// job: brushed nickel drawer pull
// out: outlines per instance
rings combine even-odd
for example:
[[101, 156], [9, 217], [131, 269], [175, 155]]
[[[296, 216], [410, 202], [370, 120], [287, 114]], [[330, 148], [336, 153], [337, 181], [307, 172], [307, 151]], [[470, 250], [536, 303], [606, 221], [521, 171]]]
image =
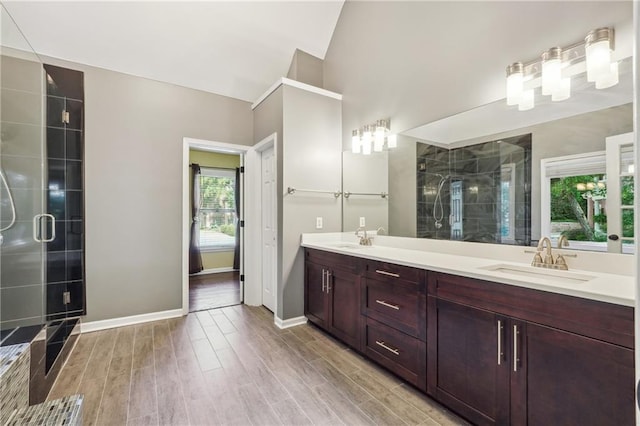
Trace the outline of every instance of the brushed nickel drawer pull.
[[513, 329], [513, 371], [516, 372], [518, 371], [518, 364], [519, 360], [518, 353], [518, 334], [519, 336], [518, 326], [514, 324]]
[[384, 341], [376, 341], [376, 344], [395, 354], [395, 355], [399, 355], [399, 353], [400, 353], [398, 349], [394, 349], [386, 345]]
[[501, 365], [502, 360], [503, 356], [502, 343], [502, 333], [503, 328], [502, 321], [498, 319], [497, 324], [497, 365]]
[[376, 298], [376, 303], [396, 310], [400, 310], [400, 309], [399, 305], [394, 305], [386, 302], [382, 300], [377, 300]]
[[379, 274], [380, 274], [397, 278], [401, 277], [400, 276], [399, 274], [389, 272], [381, 270], [376, 270], [375, 272]]

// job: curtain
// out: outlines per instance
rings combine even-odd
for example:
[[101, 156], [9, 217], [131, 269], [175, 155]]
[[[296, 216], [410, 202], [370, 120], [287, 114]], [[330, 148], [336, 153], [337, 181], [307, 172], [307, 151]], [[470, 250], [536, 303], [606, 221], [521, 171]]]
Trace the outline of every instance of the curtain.
[[190, 237], [189, 256], [189, 273], [192, 274], [197, 273], [203, 270], [203, 266], [199, 244], [198, 233], [200, 206], [200, 178], [201, 172], [199, 164], [191, 164], [192, 174], [192, 208], [191, 206], [192, 217]]
[[234, 255], [233, 270], [240, 270], [240, 225], [240, 184], [240, 168], [236, 168], [235, 179], [235, 191], [234, 195], [235, 201], [235, 244]]

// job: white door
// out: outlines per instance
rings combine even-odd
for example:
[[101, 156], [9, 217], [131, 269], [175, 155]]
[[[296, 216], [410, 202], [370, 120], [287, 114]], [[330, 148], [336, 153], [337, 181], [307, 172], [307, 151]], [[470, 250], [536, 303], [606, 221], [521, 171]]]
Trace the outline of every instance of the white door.
[[272, 147], [262, 152], [261, 159], [261, 211], [262, 219], [261, 223], [262, 245], [262, 304], [274, 313], [276, 308], [276, 282], [277, 237], [276, 222], [276, 178], [274, 149]]
[[608, 252], [617, 253], [629, 252], [633, 247], [635, 238], [634, 231], [634, 217], [635, 213], [634, 196], [634, 163], [635, 162], [633, 132], [610, 137], [606, 141], [606, 170], [607, 180], [606, 184], [607, 190], [606, 201], [607, 223], [607, 246]]

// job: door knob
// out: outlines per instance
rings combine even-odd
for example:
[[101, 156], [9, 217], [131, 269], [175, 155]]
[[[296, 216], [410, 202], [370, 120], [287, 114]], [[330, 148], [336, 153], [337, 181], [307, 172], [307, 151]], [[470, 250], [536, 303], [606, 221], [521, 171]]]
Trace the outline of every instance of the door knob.
[[612, 234], [608, 236], [608, 239], [612, 241], [617, 241], [619, 238], [619, 236], [615, 234]]

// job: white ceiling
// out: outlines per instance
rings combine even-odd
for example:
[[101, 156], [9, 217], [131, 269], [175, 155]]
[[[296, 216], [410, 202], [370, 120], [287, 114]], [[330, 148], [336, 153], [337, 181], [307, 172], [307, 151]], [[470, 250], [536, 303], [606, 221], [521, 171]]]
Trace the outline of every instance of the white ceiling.
[[42, 55], [54, 57], [250, 101], [254, 101], [279, 78], [286, 75], [296, 47], [323, 60], [345, 0], [324, 0], [320, 1], [261, 1], [257, 2], [237, 1], [116, 2], [2, 1], [36, 52]]

